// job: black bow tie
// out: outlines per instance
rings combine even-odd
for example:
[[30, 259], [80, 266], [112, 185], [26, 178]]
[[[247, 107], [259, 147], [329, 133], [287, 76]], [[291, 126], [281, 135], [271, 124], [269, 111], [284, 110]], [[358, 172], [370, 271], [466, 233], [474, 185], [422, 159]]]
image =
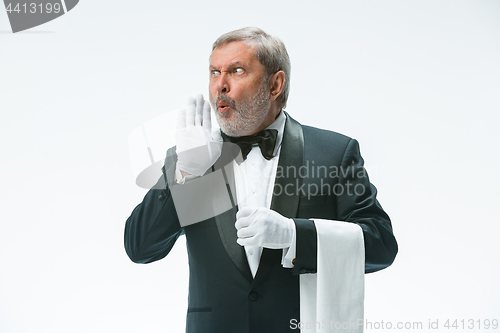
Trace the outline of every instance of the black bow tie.
[[251, 136], [233, 137], [227, 136], [225, 133], [221, 132], [224, 141], [233, 143], [237, 144], [240, 148], [243, 156], [243, 160], [246, 160], [247, 156], [251, 150], [254, 144], [258, 144], [260, 148], [262, 154], [267, 161], [273, 158], [273, 153], [275, 148], [278, 130], [274, 129], [266, 129], [261, 131], [255, 135]]

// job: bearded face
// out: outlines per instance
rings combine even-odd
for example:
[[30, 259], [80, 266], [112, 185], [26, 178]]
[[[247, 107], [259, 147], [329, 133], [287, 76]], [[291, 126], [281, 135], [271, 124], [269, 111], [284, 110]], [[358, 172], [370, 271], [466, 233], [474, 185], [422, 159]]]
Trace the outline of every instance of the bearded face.
[[272, 112], [271, 83], [271, 76], [267, 74], [263, 64], [255, 57], [255, 46], [244, 41], [236, 41], [214, 48], [210, 58], [210, 68], [209, 97], [217, 119], [222, 131], [230, 136], [241, 136], [252, 135], [263, 129], [271, 123], [277, 115], [276, 111]]
[[246, 98], [238, 102], [223, 93], [218, 93], [214, 98], [210, 98], [211, 105], [214, 110], [220, 110], [215, 112], [218, 123], [222, 131], [229, 136], [236, 137], [253, 134], [264, 121], [268, 114], [270, 107], [270, 94], [268, 86], [268, 78], [264, 77], [258, 90], [254, 96]]

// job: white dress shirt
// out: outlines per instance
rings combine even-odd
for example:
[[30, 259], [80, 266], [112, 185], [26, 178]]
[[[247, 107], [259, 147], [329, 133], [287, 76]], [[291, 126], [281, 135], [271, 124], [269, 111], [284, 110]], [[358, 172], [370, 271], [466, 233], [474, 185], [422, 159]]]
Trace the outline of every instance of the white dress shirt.
[[[246, 160], [239, 164], [233, 159], [233, 166], [235, 178], [236, 191], [236, 195], [239, 208], [248, 207], [261, 207], [270, 208], [272, 199], [281, 146], [286, 118], [285, 114], [282, 110], [276, 120], [265, 129], [274, 129], [278, 130], [277, 140], [272, 159], [266, 161], [261, 152], [259, 146], [255, 145], [247, 156]], [[245, 246], [245, 251], [251, 272], [254, 278], [257, 272], [263, 248], [256, 246]], [[286, 267], [294, 267], [291, 263], [295, 255], [295, 233], [294, 231], [292, 246], [283, 250], [282, 266]]]

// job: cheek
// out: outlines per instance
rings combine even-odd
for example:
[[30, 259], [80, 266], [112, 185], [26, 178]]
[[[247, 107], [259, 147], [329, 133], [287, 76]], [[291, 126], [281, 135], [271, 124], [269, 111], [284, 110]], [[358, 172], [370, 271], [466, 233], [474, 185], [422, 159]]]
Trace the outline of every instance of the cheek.
[[247, 99], [252, 97], [254, 93], [254, 91], [252, 85], [245, 84], [247, 85], [233, 85], [231, 92], [232, 92], [233, 98], [237, 101], [247, 100]]

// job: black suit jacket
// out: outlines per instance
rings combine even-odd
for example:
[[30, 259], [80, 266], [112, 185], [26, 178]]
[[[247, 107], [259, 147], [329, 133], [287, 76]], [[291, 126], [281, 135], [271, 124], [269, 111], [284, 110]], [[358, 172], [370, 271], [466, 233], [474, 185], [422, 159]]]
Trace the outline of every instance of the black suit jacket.
[[347, 221], [360, 225], [363, 231], [365, 247], [365, 272], [373, 272], [389, 266], [393, 261], [397, 252], [397, 244], [393, 234], [390, 220], [376, 199], [376, 189], [369, 181], [364, 168], [357, 141], [337, 133], [301, 125], [287, 115], [271, 208], [284, 216], [294, 219], [296, 226], [296, 257], [293, 270], [281, 267], [282, 250], [264, 249], [256, 276], [252, 278], [244, 248], [237, 244], [234, 224], [237, 207], [197, 224], [181, 227], [178, 218], [167, 180], [175, 168], [175, 155], [168, 155], [163, 170], [164, 175], [146, 195], [142, 203], [136, 207], [127, 221], [125, 229], [125, 249], [131, 260], [138, 263], [149, 263], [165, 257], [181, 234], [186, 235], [190, 274], [187, 322], [186, 332], [243, 332], [274, 333], [296, 331], [290, 328], [291, 319], [300, 320], [299, 305], [299, 275], [316, 272], [317, 238], [313, 218]]

